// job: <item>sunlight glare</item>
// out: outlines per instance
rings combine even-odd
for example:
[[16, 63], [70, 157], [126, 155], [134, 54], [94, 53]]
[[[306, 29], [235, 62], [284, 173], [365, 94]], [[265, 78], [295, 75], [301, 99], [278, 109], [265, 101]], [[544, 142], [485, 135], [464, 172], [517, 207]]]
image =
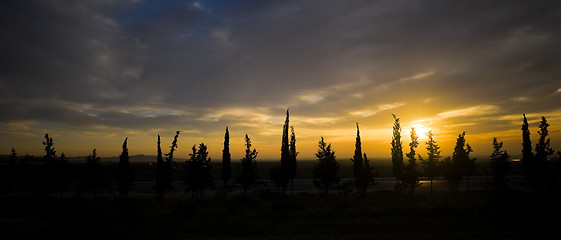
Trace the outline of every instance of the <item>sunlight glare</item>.
[[420, 139], [426, 140], [428, 137], [428, 135], [429, 129], [419, 124], [416, 124], [413, 126], [415, 130], [419, 140]]

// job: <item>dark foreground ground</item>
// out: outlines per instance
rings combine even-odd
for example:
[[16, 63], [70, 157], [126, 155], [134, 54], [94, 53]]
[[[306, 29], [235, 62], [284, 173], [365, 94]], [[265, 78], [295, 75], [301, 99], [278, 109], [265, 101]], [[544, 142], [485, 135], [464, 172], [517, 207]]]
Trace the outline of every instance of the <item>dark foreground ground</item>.
[[150, 196], [135, 196], [125, 200], [118, 200], [108, 196], [80, 198], [70, 197], [45, 197], [41, 198], [20, 196], [5, 197], [0, 200], [0, 239], [197, 239], [493, 239], [561, 239], [560, 221], [561, 211], [561, 198], [559, 194], [532, 195], [525, 192], [512, 192], [500, 199], [493, 197], [486, 191], [463, 192], [458, 197], [441, 192], [431, 197], [427, 194], [420, 194], [411, 199], [391, 191], [382, 190], [371, 192], [364, 198], [354, 195], [346, 199], [334, 192], [327, 198], [311, 193], [299, 193], [287, 196], [265, 195], [254, 192], [246, 198], [238, 195], [224, 196], [210, 196], [200, 203], [189, 198], [168, 196], [163, 202], [157, 202]]

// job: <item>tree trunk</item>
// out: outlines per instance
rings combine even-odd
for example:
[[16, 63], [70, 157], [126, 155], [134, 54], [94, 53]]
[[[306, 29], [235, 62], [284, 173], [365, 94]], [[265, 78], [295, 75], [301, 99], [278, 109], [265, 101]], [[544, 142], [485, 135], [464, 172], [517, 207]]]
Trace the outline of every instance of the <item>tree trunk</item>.
[[293, 178], [291, 181], [291, 196], [293, 193]]
[[431, 177], [430, 182], [430, 194], [432, 197], [433, 193], [433, 180]]

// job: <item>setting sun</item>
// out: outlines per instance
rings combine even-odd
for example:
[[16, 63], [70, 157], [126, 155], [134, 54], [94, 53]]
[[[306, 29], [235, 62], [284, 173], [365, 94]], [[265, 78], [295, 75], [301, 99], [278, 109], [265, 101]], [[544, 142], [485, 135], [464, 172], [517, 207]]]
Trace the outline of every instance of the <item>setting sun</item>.
[[411, 129], [412, 127], [415, 131], [419, 141], [423, 141], [427, 139], [428, 137], [428, 132], [432, 130], [420, 124], [413, 124], [409, 127], [406, 127], [403, 136], [407, 138], [407, 141], [409, 138], [411, 133]]
[[413, 128], [414, 128], [417, 135], [419, 139], [423, 139], [424, 140], [428, 138], [428, 132], [431, 130], [421, 125], [414, 125]]

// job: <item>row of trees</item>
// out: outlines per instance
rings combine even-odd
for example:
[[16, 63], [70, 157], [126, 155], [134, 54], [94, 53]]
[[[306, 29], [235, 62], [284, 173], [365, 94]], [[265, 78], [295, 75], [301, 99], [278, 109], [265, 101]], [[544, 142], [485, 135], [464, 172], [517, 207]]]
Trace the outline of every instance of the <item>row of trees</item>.
[[[405, 163], [400, 119], [393, 115], [394, 121], [391, 148], [393, 174], [396, 180], [395, 189], [399, 192], [406, 192], [411, 198], [415, 190], [420, 184], [421, 175], [430, 179], [430, 190], [432, 195], [432, 182], [436, 177], [443, 176], [448, 182], [452, 193], [458, 193], [461, 181], [465, 178], [468, 192], [469, 190], [469, 178], [475, 174], [476, 159], [470, 157], [472, 149], [465, 139], [465, 132], [458, 135], [452, 156], [441, 161], [440, 148], [430, 130], [426, 141], [427, 159], [423, 158], [416, 150], [420, 143], [414, 128], [411, 129], [409, 151], [405, 156], [408, 162]], [[352, 159], [354, 178], [352, 182], [340, 183], [339, 165], [331, 145], [326, 143], [323, 138], [318, 142], [317, 161], [313, 169], [314, 183], [322, 195], [327, 195], [330, 189], [339, 188], [348, 194], [350, 185], [354, 187], [362, 197], [371, 186], [376, 184], [377, 174], [362, 149], [358, 122], [354, 154]], [[561, 164], [554, 165], [549, 158], [553, 153], [548, 136], [549, 125], [544, 116], [540, 123], [539, 138], [533, 153], [527, 119], [523, 114], [522, 135], [522, 162], [532, 192], [539, 192], [555, 183], [561, 171]], [[44, 166], [28, 166], [29, 157], [22, 159], [23, 165], [32, 170], [28, 181], [34, 178], [41, 179], [35, 184], [23, 184], [42, 194], [48, 194], [58, 191], [62, 197], [64, 191], [72, 182], [71, 167], [64, 153], [57, 157], [54, 147], [53, 139], [46, 133], [44, 143], [45, 154], [42, 159]], [[202, 143], [192, 147], [188, 159], [182, 166], [186, 191], [190, 191], [195, 199], [201, 200], [206, 190], [214, 187], [211, 171], [213, 165], [206, 145]], [[281, 157], [279, 165], [271, 169], [270, 176], [275, 187], [285, 194], [289, 183], [292, 188], [297, 168], [296, 138], [293, 126], [289, 125], [289, 112], [287, 108], [281, 143]], [[179, 131], [176, 131], [168, 153], [162, 154], [160, 135], [157, 140], [156, 179], [155, 193], [156, 199], [162, 200], [167, 190], [171, 188], [172, 171], [180, 167], [173, 161], [174, 153], [178, 146]], [[493, 152], [490, 157], [492, 179], [489, 187], [498, 192], [505, 191], [508, 187], [505, 180], [508, 172], [512, 167], [512, 162], [508, 153], [502, 149], [503, 143], [493, 138]], [[245, 134], [245, 155], [236, 166], [241, 170], [236, 180], [242, 187], [242, 195], [246, 194], [252, 184], [256, 184], [258, 179], [257, 160], [258, 152], [252, 146], [250, 138]], [[104, 169], [95, 150], [87, 158], [79, 180], [78, 190], [80, 194], [89, 190], [95, 195], [103, 181]], [[128, 137], [124, 139], [119, 160], [116, 181], [119, 198], [126, 198], [133, 182], [133, 170], [130, 164], [127, 146]], [[224, 185], [224, 192], [228, 194], [229, 184], [232, 177], [231, 158], [229, 147], [229, 131], [226, 127], [224, 139], [221, 179]], [[15, 168], [16, 152], [13, 148], [8, 160], [8, 168], [2, 175], [3, 190], [12, 183], [14, 178], [10, 177], [11, 169]], [[419, 165], [423, 168], [421, 172]]]
[[[432, 195], [432, 182], [434, 178], [442, 176], [446, 179], [452, 192], [457, 194], [462, 180], [466, 178], [466, 187], [469, 192], [469, 178], [475, 174], [476, 164], [476, 159], [469, 156], [473, 151], [470, 145], [466, 143], [465, 132], [458, 135], [452, 156], [440, 161], [440, 148], [429, 130], [426, 146], [428, 158], [424, 160], [421, 155], [417, 156], [424, 170], [423, 174], [417, 170], [417, 162], [415, 150], [419, 144], [415, 129], [411, 129], [411, 140], [409, 144], [410, 149], [406, 156], [408, 160], [407, 166], [404, 164], [403, 149], [401, 138], [400, 119], [393, 115], [394, 121], [391, 149], [393, 172], [396, 179], [396, 191], [407, 190], [410, 197], [418, 186], [421, 175], [427, 177], [430, 181]], [[535, 148], [535, 155], [532, 149], [527, 119], [524, 113], [522, 128], [522, 161], [531, 192], [541, 192], [545, 187], [554, 188], [561, 172], [561, 163], [554, 164], [550, 157], [555, 152], [550, 146], [550, 138], [548, 138], [548, 124], [546, 118], [542, 116], [539, 128], [539, 138]], [[493, 177], [489, 184], [490, 188], [495, 192], [500, 193], [507, 190], [506, 175], [512, 167], [513, 163], [507, 151], [502, 149], [503, 144], [493, 137], [493, 151], [490, 157], [491, 168], [490, 172]], [[561, 160], [561, 152], [557, 153]]]
[[[44, 145], [45, 155], [39, 159], [26, 155], [20, 160], [20, 164], [16, 164], [17, 156], [15, 149], [12, 148], [8, 163], [2, 167], [0, 175], [1, 179], [0, 186], [3, 193], [9, 192], [12, 187], [17, 183], [29, 192], [42, 196], [49, 195], [58, 192], [61, 197], [67, 188], [74, 183], [74, 166], [69, 163], [68, 159], [63, 152], [58, 157], [54, 146], [53, 138], [45, 133], [45, 141], [41, 142]], [[95, 148], [92, 153], [86, 159], [86, 163], [82, 169], [78, 171], [76, 193], [80, 195], [87, 191], [91, 191], [95, 197], [99, 188], [103, 184], [104, 180], [105, 169], [100, 163], [100, 157], [97, 156]], [[128, 154], [126, 151], [126, 139], [123, 147], [125, 155], [121, 155], [121, 162], [127, 165], [119, 164], [119, 175], [117, 182], [120, 197], [127, 191], [132, 181], [132, 173], [128, 164]]]

